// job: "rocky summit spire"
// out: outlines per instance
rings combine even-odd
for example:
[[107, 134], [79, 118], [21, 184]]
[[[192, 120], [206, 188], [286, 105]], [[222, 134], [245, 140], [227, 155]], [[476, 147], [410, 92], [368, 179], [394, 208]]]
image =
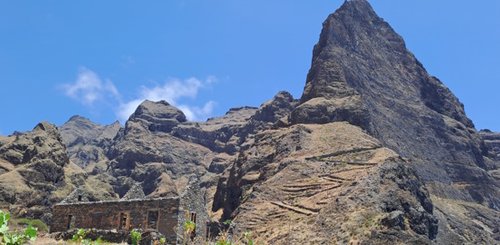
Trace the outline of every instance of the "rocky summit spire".
[[[487, 173], [499, 167], [482, 157], [482, 144], [472, 122], [466, 115], [462, 104], [441, 81], [427, 73], [424, 67], [406, 47], [404, 40], [393, 29], [390, 25], [377, 15], [368, 2], [364, 0], [351, 0], [346, 2], [324, 22], [319, 42], [314, 47], [312, 62], [300, 104], [291, 115], [291, 123], [324, 123], [334, 121], [346, 121], [361, 127], [403, 156], [412, 159], [421, 177], [426, 180], [434, 194], [446, 198], [478, 201], [500, 210], [500, 199], [488, 193], [499, 191], [491, 187], [499, 183]], [[467, 183], [465, 190], [458, 190], [453, 187], [453, 183]], [[480, 183], [472, 179], [482, 179]]]
[[[423, 154], [429, 150], [414, 146], [421, 143], [410, 139], [420, 138], [436, 149], [442, 149], [441, 143], [444, 139], [435, 129], [436, 127], [446, 131], [451, 122], [462, 125], [464, 133], [468, 135], [468, 130], [474, 130], [472, 122], [466, 117], [462, 104], [458, 100], [439, 80], [429, 75], [412, 53], [408, 51], [402, 38], [382, 19], [378, 17], [368, 2], [364, 0], [347, 1], [324, 22], [319, 41], [314, 48], [312, 64], [301, 100], [302, 104], [294, 114], [296, 118], [314, 118], [310, 104], [326, 103], [343, 107], [345, 111], [332, 116], [330, 121], [346, 120], [363, 127], [392, 147], [397, 149], [404, 155]], [[477, 163], [481, 162], [474, 153], [480, 151], [477, 147], [469, 150], [469, 156], [464, 156], [466, 162]], [[450, 162], [457, 159], [448, 155], [449, 149], [443, 149], [443, 153], [437, 150], [435, 159], [447, 158]], [[360, 115], [360, 112], [367, 112], [365, 116]], [[307, 113], [308, 116], [296, 116]], [[308, 107], [307, 111], [300, 107]]]

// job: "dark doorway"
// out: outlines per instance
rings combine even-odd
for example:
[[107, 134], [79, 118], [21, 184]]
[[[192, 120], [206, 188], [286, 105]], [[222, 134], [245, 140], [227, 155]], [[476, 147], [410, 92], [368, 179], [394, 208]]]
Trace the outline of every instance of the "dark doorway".
[[156, 230], [158, 225], [158, 220], [159, 212], [157, 210], [153, 210], [148, 212], [148, 228]]
[[195, 212], [191, 212], [190, 217], [190, 221], [191, 221], [196, 224], [196, 213]]
[[[190, 221], [194, 223], [195, 225], [195, 226], [196, 228], [196, 224], [197, 215], [196, 212], [191, 212], [190, 215]], [[195, 229], [195, 230], [192, 231], [191, 236], [191, 240], [195, 238], [196, 236], [196, 229], [195, 227]]]
[[120, 217], [119, 230], [128, 230], [128, 214], [126, 213], [120, 213]]
[[75, 224], [75, 217], [72, 215], [68, 215], [67, 231], [68, 230], [69, 230], [73, 228], [74, 228]]

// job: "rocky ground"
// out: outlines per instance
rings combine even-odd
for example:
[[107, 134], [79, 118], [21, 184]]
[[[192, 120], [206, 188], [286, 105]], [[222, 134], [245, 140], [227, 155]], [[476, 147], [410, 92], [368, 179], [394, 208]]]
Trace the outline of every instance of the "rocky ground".
[[34, 217], [50, 222], [50, 207], [78, 188], [90, 194], [90, 200], [119, 199], [131, 191], [149, 197], [180, 195], [193, 182], [204, 196], [203, 201], [213, 223], [232, 220], [230, 230], [236, 235], [249, 231], [267, 244], [389, 244], [495, 244], [500, 242], [500, 169], [500, 134], [486, 130], [478, 132], [460, 102], [442, 82], [427, 73], [424, 67], [406, 47], [403, 39], [382, 19], [376, 14], [366, 0], [351, 0], [346, 2], [324, 22], [320, 40], [314, 48], [312, 63], [301, 98], [295, 100], [288, 92], [281, 92], [258, 108], [246, 107], [232, 109], [223, 116], [209, 119], [205, 122], [189, 122], [181, 111], [166, 102], [143, 102], [122, 128], [117, 122], [103, 127], [77, 115], [58, 128], [48, 123], [41, 123], [31, 131], [0, 138], [0, 204], [16, 215]]

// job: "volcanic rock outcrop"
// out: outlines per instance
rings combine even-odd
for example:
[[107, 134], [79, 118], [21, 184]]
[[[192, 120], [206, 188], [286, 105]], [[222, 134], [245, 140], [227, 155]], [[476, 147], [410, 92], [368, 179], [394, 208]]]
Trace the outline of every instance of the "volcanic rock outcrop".
[[[241, 152], [237, 160], [221, 179], [214, 202], [214, 210], [224, 209], [223, 219], [235, 218], [235, 229], [259, 229], [266, 240], [281, 244], [313, 241], [326, 244], [333, 239], [341, 243], [357, 241], [447, 243], [491, 243], [500, 236], [495, 224], [499, 223], [499, 181], [493, 176], [498, 170], [498, 161], [494, 159], [494, 142], [485, 145], [470, 119], [466, 117], [463, 106], [453, 94], [436, 78], [429, 75], [419, 61], [406, 49], [404, 41], [384, 20], [377, 16], [366, 0], [352, 0], [346, 2], [324, 22], [320, 40], [314, 49], [311, 67], [300, 103], [290, 114], [289, 121], [293, 126], [322, 128], [333, 127], [332, 136], [340, 132], [331, 122], [347, 121], [375, 138], [384, 149], [391, 149], [398, 160], [378, 159], [372, 160], [353, 155], [349, 151], [335, 150], [334, 144], [361, 145], [353, 133], [347, 141], [328, 140], [333, 144], [319, 156], [309, 149], [304, 151], [303, 134], [288, 132], [284, 135], [296, 135], [297, 142], [291, 146], [278, 133], [262, 132], [262, 136], [246, 151]], [[329, 192], [325, 201], [318, 198], [325, 181], [320, 179], [319, 167], [326, 168], [325, 172], [342, 181], [337, 187], [341, 198]], [[361, 165], [373, 167], [345, 178], [337, 173], [353, 173], [350, 166], [338, 169], [325, 167], [334, 162], [341, 166]], [[353, 181], [362, 194], [350, 194], [346, 179]], [[287, 159], [292, 153], [279, 154], [283, 147], [297, 151], [298, 156]], [[357, 217], [358, 211], [370, 209], [370, 215]], [[295, 172], [300, 172], [305, 180], [292, 180]], [[368, 184], [375, 176], [381, 178], [378, 185]], [[347, 205], [341, 201], [344, 196], [355, 201]], [[288, 231], [278, 224], [277, 220], [290, 226]], [[396, 172], [396, 179], [386, 174], [392, 171]], [[304, 230], [311, 231], [311, 235], [297, 233]], [[352, 224], [351, 230], [346, 229], [347, 224]], [[321, 230], [328, 227], [328, 235]], [[294, 169], [284, 174], [288, 167]], [[292, 181], [286, 186], [288, 176]], [[268, 213], [265, 219], [261, 213]], [[333, 218], [331, 226], [326, 225]], [[329, 159], [321, 155], [334, 157]]]
[[64, 168], [69, 166], [69, 159], [66, 153], [66, 149], [62, 141], [59, 133], [56, 127], [46, 122], [42, 122], [35, 127], [31, 132], [19, 133], [1, 139], [0, 144], [0, 201], [1, 205], [10, 205], [10, 209], [13, 210], [15, 215], [23, 215], [41, 218], [45, 220], [50, 220], [50, 206], [62, 200], [64, 193], [63, 189], [66, 187]]
[[50, 220], [50, 206], [66, 197], [68, 202], [85, 193], [86, 200], [130, 199], [172, 196], [194, 193], [183, 205], [206, 206], [210, 221], [222, 227], [225, 220], [231, 220], [230, 231], [236, 237], [250, 230], [256, 240], [271, 244], [497, 244], [500, 239], [500, 134], [486, 130], [477, 132], [460, 102], [442, 82], [427, 73], [424, 67], [406, 47], [402, 38], [382, 19], [377, 15], [366, 0], [348, 0], [324, 22], [319, 41], [314, 48], [312, 62], [301, 99], [295, 99], [287, 92], [281, 92], [259, 107], [243, 107], [231, 109], [223, 116], [209, 119], [205, 122], [189, 122], [183, 112], [164, 101], [144, 101], [122, 127], [117, 123], [103, 127], [76, 115], [58, 129], [46, 123], [39, 124], [33, 131], [0, 138], [0, 204], [22, 215]]
[[187, 142], [170, 134], [173, 128], [186, 120], [184, 114], [176, 108], [163, 101], [158, 102], [144, 101], [137, 109], [127, 122], [124, 128], [120, 130], [108, 152], [110, 161], [108, 172], [116, 179], [113, 185], [117, 193], [122, 197], [137, 181], [141, 184], [146, 195], [163, 196], [175, 193], [182, 193], [191, 175], [199, 178], [205, 173], [214, 154], [208, 149], [200, 145]]
[[110, 125], [104, 126], [99, 125], [92, 122], [88, 119], [80, 116], [73, 116], [64, 124], [59, 129], [62, 139], [67, 148], [69, 158], [72, 162], [81, 167], [90, 170], [98, 164], [104, 165], [109, 161], [106, 155], [113, 140], [121, 127], [120, 123], [116, 122]]

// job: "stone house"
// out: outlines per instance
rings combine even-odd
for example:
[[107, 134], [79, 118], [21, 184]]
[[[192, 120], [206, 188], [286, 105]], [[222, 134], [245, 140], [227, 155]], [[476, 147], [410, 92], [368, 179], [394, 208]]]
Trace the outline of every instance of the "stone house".
[[183, 232], [183, 225], [188, 219], [196, 223], [196, 230], [192, 237], [197, 236], [206, 237], [207, 230], [208, 215], [204, 206], [204, 198], [201, 192], [198, 188], [192, 188], [188, 186], [185, 192], [177, 197], [146, 198], [140, 187], [133, 187], [121, 200], [97, 201], [92, 200], [91, 195], [81, 189], [77, 189], [63, 201], [53, 207], [52, 222], [49, 232], [65, 232], [74, 229], [82, 228], [87, 229], [95, 229], [120, 233], [127, 233], [136, 228], [146, 231], [155, 231], [160, 233], [165, 236], [169, 244], [178, 242]]

